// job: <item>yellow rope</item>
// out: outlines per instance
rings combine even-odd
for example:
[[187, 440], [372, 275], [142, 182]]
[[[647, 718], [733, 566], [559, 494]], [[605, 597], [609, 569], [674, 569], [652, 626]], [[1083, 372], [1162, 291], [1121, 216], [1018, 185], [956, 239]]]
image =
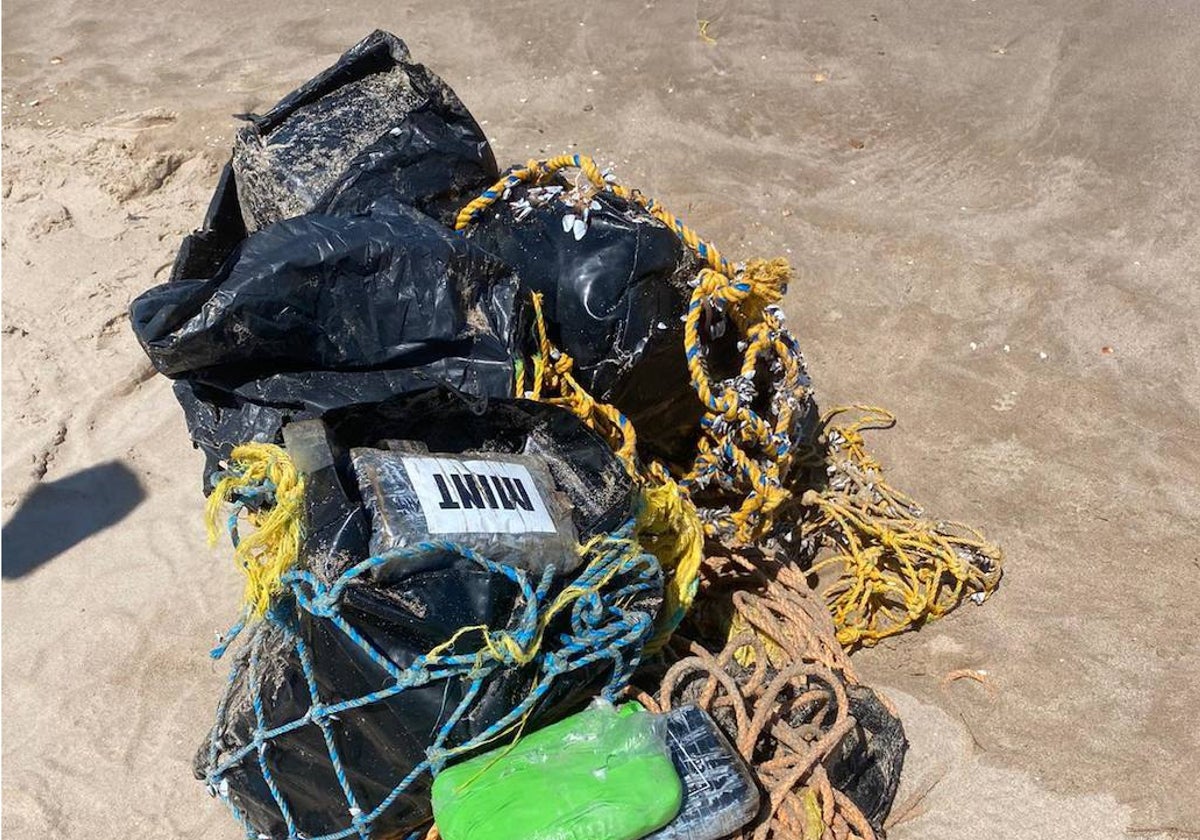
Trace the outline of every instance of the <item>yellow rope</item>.
[[285, 450], [278, 446], [262, 443], [246, 443], [235, 448], [230, 455], [231, 469], [217, 484], [206, 503], [206, 525], [209, 544], [214, 545], [220, 533], [222, 507], [240, 493], [269, 490], [273, 495], [273, 503], [260, 509], [247, 508], [247, 518], [254, 527], [253, 532], [240, 538], [235, 549], [234, 557], [246, 579], [243, 598], [244, 604], [253, 616], [260, 617], [266, 612], [271, 600], [282, 588], [280, 581], [283, 574], [295, 565], [299, 552], [303, 503], [303, 481]]
[[818, 797], [816, 789], [811, 787], [806, 787], [802, 796], [802, 811], [804, 818], [801, 836], [801, 840], [821, 840], [826, 834], [826, 823]]
[[690, 609], [697, 593], [704, 541], [703, 527], [695, 507], [676, 482], [662, 472], [649, 478], [642, 491], [642, 504], [637, 520], [637, 533], [640, 544], [658, 559], [665, 577], [664, 603], [654, 635], [647, 644], [647, 651], [653, 653], [664, 645]]
[[[872, 405], [834, 408], [821, 418], [828, 442], [828, 463], [835, 468], [828, 489], [807, 492], [802, 501], [818, 513], [802, 525], [802, 534], [814, 536], [836, 552], [812, 566], [814, 575], [831, 568], [839, 575], [824, 591], [838, 628], [838, 640], [845, 646], [868, 645], [947, 614], [968, 597], [983, 600], [998, 586], [1004, 556], [999, 547], [987, 541], [978, 530], [962, 523], [928, 520], [914, 500], [887, 484], [880, 464], [867, 453], [861, 431], [893, 425], [894, 415]], [[833, 425], [834, 418], [855, 410], [861, 416], [844, 425]]]
[[[531, 295], [535, 318], [537, 349], [531, 360], [532, 385], [524, 394], [530, 399], [565, 407], [582, 419], [588, 426], [604, 435], [615, 452], [632, 475], [637, 475], [636, 454], [636, 436], [632, 425], [614, 406], [595, 400], [575, 379], [572, 373], [573, 359], [553, 346], [548, 338], [542, 307], [542, 294]], [[523, 366], [520, 372], [523, 379]]]
[[[771, 530], [779, 507], [792, 496], [783, 483], [792, 463], [792, 453], [785, 447], [790, 443], [796, 398], [806, 397], [801, 384], [801, 369], [798, 357], [784, 341], [782, 322], [767, 307], [781, 299], [789, 275], [786, 261], [755, 260], [733, 279], [713, 269], [702, 269], [686, 315], [684, 345], [692, 386], [708, 410], [705, 419], [710, 424], [693, 465], [683, 478], [686, 486], [714, 473], [721, 479], [725, 488], [741, 500], [738, 507], [706, 524], [708, 536], [723, 537], [746, 546]], [[707, 368], [700, 330], [700, 320], [707, 307], [724, 307], [745, 338], [741, 378], [752, 381], [760, 364], [776, 363], [782, 369], [774, 390], [789, 397], [780, 401], [774, 420], [758, 416], [730, 383], [718, 394]]]

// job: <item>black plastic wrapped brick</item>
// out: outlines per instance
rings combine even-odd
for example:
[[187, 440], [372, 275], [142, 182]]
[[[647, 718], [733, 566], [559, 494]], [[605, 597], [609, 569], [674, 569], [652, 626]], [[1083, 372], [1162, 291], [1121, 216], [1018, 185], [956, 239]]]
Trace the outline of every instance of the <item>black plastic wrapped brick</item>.
[[[342, 216], [367, 210], [378, 198], [408, 204], [449, 225], [459, 206], [495, 180], [498, 174], [494, 157], [483, 131], [447, 84], [422, 65], [413, 63], [405, 43], [391, 33], [376, 30], [345, 53], [335, 64], [281, 100], [264, 115], [245, 115], [249, 122], [235, 137], [235, 154], [222, 173], [202, 226], [183, 240], [172, 271], [171, 280], [213, 276], [247, 234], [270, 223], [311, 210]], [[389, 105], [381, 108], [381, 96]]]
[[413, 62], [405, 42], [387, 32], [377, 30], [346, 52], [337, 63], [283, 99], [264, 115], [248, 115], [250, 123], [237, 133], [233, 158], [243, 217], [249, 231], [312, 211], [340, 214], [363, 211], [377, 198], [385, 197], [409, 204], [448, 223], [459, 205], [497, 176], [496, 162], [482, 130], [448, 85], [422, 65]]
[[901, 721], [890, 707], [869, 687], [858, 685], [846, 685], [849, 710], [856, 724], [826, 760], [830, 782], [858, 806], [879, 834], [883, 836], [883, 825], [889, 813], [897, 791], [908, 744]]
[[[632, 513], [632, 484], [606, 443], [563, 409], [520, 400], [472, 401], [441, 390], [332, 412], [323, 420], [293, 424], [286, 431], [290, 453], [305, 477], [307, 536], [301, 552], [305, 566], [328, 582], [359, 560], [369, 541], [369, 520], [361, 504], [348, 452], [354, 448], [414, 440], [432, 451], [519, 453], [543, 458], [559, 490], [571, 499], [571, 522], [582, 540], [617, 529]], [[452, 555], [433, 553], [382, 566], [347, 586], [340, 605], [343, 618], [382, 655], [401, 668], [468, 626], [507, 627], [522, 608], [520, 590], [509, 580]], [[312, 706], [301, 663], [276, 624], [262, 624], [237, 660], [222, 714], [196, 757], [195, 773], [235, 806], [258, 836], [286, 837], [286, 823], [254, 751], [216, 778], [209, 775], [227, 756], [252, 743], [256, 722], [249, 692], [251, 667], [257, 668], [263, 712], [268, 728], [303, 718]], [[449, 678], [416, 686], [392, 697], [340, 712], [332, 723], [347, 779], [364, 813], [374, 810], [409, 771], [422, 761], [433, 736], [463, 698], [470, 679]], [[307, 724], [271, 740], [264, 760], [298, 830], [308, 837], [343, 831], [351, 819], [319, 726]], [[329, 619], [295, 609], [294, 627], [309, 649], [319, 694], [325, 703], [362, 697], [390, 684], [389, 675]], [[496, 669], [453, 730], [448, 747], [479, 735], [522, 701], [537, 676], [536, 665]], [[599, 692], [612, 674], [611, 661], [601, 660], [556, 680], [526, 722], [529, 727], [543, 726], [582, 708]], [[372, 837], [402, 836], [431, 819], [428, 774], [420, 777], [371, 826]], [[625, 600], [624, 609], [653, 617], [661, 604], [661, 578], [650, 589]], [[553, 649], [569, 617], [564, 614], [548, 627], [543, 644]], [[605, 586], [615, 593], [628, 583], [620, 574]], [[550, 596], [570, 578], [556, 577]]]
[[666, 713], [667, 739], [674, 764], [684, 786], [683, 804], [679, 813], [671, 823], [649, 836], [645, 840], [715, 840], [732, 835], [754, 818], [760, 806], [760, 792], [753, 774], [714, 721], [704, 710], [694, 705], [684, 705]]
[[[573, 190], [564, 178], [540, 187], [519, 186], [467, 228], [470, 240], [514, 268], [523, 283], [543, 296], [549, 338], [574, 359], [577, 379], [596, 398], [613, 404], [633, 422], [643, 453], [685, 464], [693, 454], [704, 407], [692, 389], [685, 356], [683, 317], [691, 298], [691, 283], [703, 265], [682, 243], [674, 232], [632, 201], [585, 187]], [[708, 335], [710, 369], [718, 378], [736, 373], [740, 360], [736, 348], [736, 331], [730, 326]], [[582, 206], [588, 208], [586, 224], [578, 238], [576, 226], [563, 223], [568, 216], [582, 217]]]
[[293, 423], [284, 432], [288, 450], [297, 466], [306, 476], [306, 538], [301, 553], [311, 565], [332, 557], [366, 557], [371, 548], [370, 518], [363, 504], [351, 457], [351, 447], [370, 446], [387, 449], [395, 442], [419, 442], [427, 451], [510, 453], [541, 457], [556, 486], [570, 500], [572, 525], [581, 543], [598, 534], [613, 533], [623, 524], [632, 505], [632, 485], [629, 476], [607, 445], [570, 412], [550, 405], [523, 400], [476, 398], [438, 388], [395, 397], [375, 404], [351, 406], [328, 412], [319, 423]]

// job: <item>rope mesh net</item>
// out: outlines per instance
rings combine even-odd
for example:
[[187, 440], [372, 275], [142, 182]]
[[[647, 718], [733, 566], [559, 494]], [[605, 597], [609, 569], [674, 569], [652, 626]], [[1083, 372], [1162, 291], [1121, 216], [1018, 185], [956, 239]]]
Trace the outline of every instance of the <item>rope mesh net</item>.
[[[624, 689], [641, 660], [642, 647], [653, 627], [653, 614], [632, 607], [639, 595], [659, 592], [662, 574], [654, 556], [643, 551], [633, 537], [635, 524], [632, 519], [611, 535], [600, 536], [579, 547], [586, 566], [566, 587], [554, 587], [551, 567], [536, 581], [526, 571], [491, 561], [464, 545], [432, 540], [363, 560], [329, 581], [289, 560], [255, 554], [244, 561], [248, 580], [258, 580], [268, 571], [283, 568], [269, 607], [258, 620], [255, 600], [247, 599], [244, 616], [213, 651], [214, 658], [222, 657], [236, 637], [251, 628], [236, 661], [208, 743], [203, 775], [213, 794], [223, 799], [252, 839], [261, 836], [229, 786], [228, 776], [249, 762], [260, 775], [289, 838], [329, 840], [351, 837], [369, 838], [376, 823], [403, 796], [451, 760], [506, 738], [516, 738], [554, 683], [602, 662], [612, 665], [601, 695], [614, 700]], [[376, 647], [345, 613], [344, 597], [382, 567], [437, 555], [452, 555], [513, 583], [520, 592], [507, 627], [467, 626], [404, 667]], [[341, 747], [345, 715], [385, 703], [411, 689], [456, 681], [461, 698], [433, 735], [424, 756], [377, 801], [369, 801], [352, 785]], [[319, 730], [330, 767], [345, 798], [344, 826], [318, 834], [304, 831], [272, 769], [271, 749], [282, 738], [306, 726]], [[314, 653], [300, 628], [305, 617], [330, 623], [354, 649], [387, 675], [375, 691], [340, 700], [322, 693], [314, 664]], [[459, 725], [479, 699], [489, 678], [501, 669], [531, 668], [533, 681], [524, 699], [473, 737], [462, 738]], [[267, 672], [272, 663], [298, 661], [308, 695], [305, 712], [285, 721], [268, 720], [264, 695], [277, 688]], [[275, 493], [261, 465], [263, 450], [241, 451], [222, 490], [238, 509]], [[228, 718], [238, 706], [252, 708], [254, 726], [244, 737], [230, 739]], [[277, 448], [268, 456], [285, 471], [292, 469], [285, 453]], [[552, 633], [564, 620], [568, 629]], [[260, 521], [270, 513], [253, 514]]]

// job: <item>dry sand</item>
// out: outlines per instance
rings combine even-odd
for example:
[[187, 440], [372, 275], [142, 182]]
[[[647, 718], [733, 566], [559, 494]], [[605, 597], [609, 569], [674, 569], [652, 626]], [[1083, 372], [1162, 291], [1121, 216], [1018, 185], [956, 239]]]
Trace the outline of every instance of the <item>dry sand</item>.
[[[980, 523], [1009, 550], [1008, 577], [998, 598], [856, 657], [865, 677], [897, 698], [913, 741], [895, 839], [1200, 837], [1200, 630], [1197, 625], [1200, 444], [1199, 219], [1200, 16], [1193, 4], [1157, 2], [869, 2], [496, 4], [284, 3], [10, 0], [3, 7], [3, 565], [3, 828], [8, 838], [238, 837], [234, 824], [190, 777], [189, 760], [208, 724], [225, 671], [204, 653], [233, 616], [239, 585], [226, 553], [205, 548], [200, 523], [200, 466], [165, 380], [150, 376], [124, 315], [130, 298], [163, 277], [182, 233], [197, 225], [231, 138], [231, 113], [263, 109], [376, 26], [392, 30], [454, 87], [491, 134], [501, 162], [578, 148], [615, 162], [622, 179], [657, 196], [736, 257], [785, 254], [799, 270], [786, 305], [826, 404], [859, 399], [892, 407], [902, 423], [873, 441], [896, 481], [943, 514]], [[957, 668], [986, 669], [994, 694], [973, 681], [941, 682]], [[711, 20], [712, 45], [698, 35], [699, 18]]]

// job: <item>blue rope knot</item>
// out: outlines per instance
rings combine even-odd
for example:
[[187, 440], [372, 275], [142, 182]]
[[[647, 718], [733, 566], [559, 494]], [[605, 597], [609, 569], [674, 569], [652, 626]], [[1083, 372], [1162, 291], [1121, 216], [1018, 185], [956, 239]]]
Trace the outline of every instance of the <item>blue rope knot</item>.
[[574, 605], [572, 616], [572, 624], [577, 634], [582, 634], [594, 630], [599, 627], [606, 613], [606, 609], [597, 593], [593, 591], [581, 596]]

